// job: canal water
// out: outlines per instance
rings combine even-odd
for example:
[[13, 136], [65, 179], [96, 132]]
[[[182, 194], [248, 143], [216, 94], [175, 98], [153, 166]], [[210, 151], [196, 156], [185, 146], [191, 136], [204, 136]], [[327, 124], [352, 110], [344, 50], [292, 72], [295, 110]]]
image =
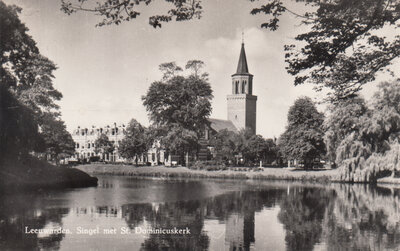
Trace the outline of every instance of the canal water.
[[0, 194], [0, 250], [400, 250], [400, 191], [393, 187], [373, 187], [362, 185], [331, 184], [327, 185], [282, 182], [250, 181], [136, 179], [128, 177], [99, 177], [99, 187], [78, 189]]

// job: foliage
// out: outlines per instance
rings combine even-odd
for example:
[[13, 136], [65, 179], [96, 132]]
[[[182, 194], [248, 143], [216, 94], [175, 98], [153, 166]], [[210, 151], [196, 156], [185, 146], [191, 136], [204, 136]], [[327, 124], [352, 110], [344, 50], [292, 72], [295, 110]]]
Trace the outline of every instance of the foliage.
[[114, 150], [114, 146], [106, 134], [103, 133], [99, 135], [99, 137], [95, 140], [94, 145], [95, 143], [95, 150], [93, 150], [97, 153], [101, 153], [103, 154], [112, 153]]
[[349, 134], [354, 131], [358, 131], [360, 126], [360, 120], [369, 110], [363, 98], [358, 96], [353, 96], [355, 97], [345, 99], [340, 102], [337, 102], [329, 106], [330, 114], [325, 120], [323, 125], [325, 133], [324, 137], [324, 141], [326, 145], [327, 151], [327, 155], [331, 162], [335, 162], [336, 158], [336, 150], [343, 139]]
[[54, 101], [60, 100], [62, 96], [61, 93], [54, 89], [52, 82], [54, 77], [52, 72], [56, 69], [55, 64], [39, 53], [39, 51], [34, 40], [27, 34], [28, 28], [19, 20], [18, 15], [22, 10], [15, 6], [8, 6], [0, 1], [0, 36], [2, 39], [0, 45], [0, 77], [1, 83], [7, 86], [18, 98], [22, 102], [39, 114], [44, 111], [48, 112], [52, 109], [58, 108]]
[[123, 157], [127, 159], [131, 159], [135, 158], [137, 162], [139, 156], [144, 153], [148, 150], [148, 142], [146, 130], [141, 124], [134, 119], [132, 119], [129, 123], [127, 128], [125, 132], [125, 136], [120, 143], [118, 149], [119, 154]]
[[[15, 6], [7, 6], [4, 2], [0, 1], [0, 35], [1, 39], [0, 48], [0, 78], [1, 92], [4, 97], [2, 105], [2, 109], [6, 109], [2, 115], [9, 118], [2, 122], [5, 130], [12, 130], [4, 132], [4, 140], [9, 142], [13, 141], [15, 137], [21, 139], [16, 141], [14, 147], [20, 147], [21, 149], [18, 154], [25, 153], [33, 151], [50, 153], [54, 157], [62, 153], [71, 153], [72, 140], [60, 118], [59, 108], [55, 101], [60, 100], [62, 96], [60, 92], [55, 89], [52, 82], [54, 77], [53, 72], [56, 68], [55, 64], [44, 56], [40, 54], [35, 42], [28, 34], [28, 29], [20, 20], [18, 16], [22, 9]], [[17, 111], [20, 114], [10, 114]], [[21, 127], [22, 122], [27, 125]], [[59, 143], [54, 141], [59, 139]]]
[[[94, 4], [87, 0], [62, 0], [61, 10], [69, 15], [78, 11], [82, 11], [93, 12], [103, 17], [103, 20], [96, 25], [100, 26], [113, 24], [117, 25], [124, 21], [129, 21], [136, 18], [141, 14], [138, 10], [140, 4], [150, 5], [155, 0], [106, 0], [98, 1]], [[194, 18], [201, 18], [202, 8], [199, 0], [165, 0], [165, 2], [173, 4], [173, 7], [165, 14], [158, 14], [154, 15], [149, 18], [149, 24], [155, 28], [160, 27], [162, 22], [168, 22], [174, 19], [177, 21], [183, 21], [190, 20]]]
[[185, 67], [185, 69], [189, 69], [192, 70], [192, 74], [196, 77], [200, 77], [205, 80], [209, 79], [208, 78], [208, 73], [204, 72], [206, 73], [200, 74], [201, 70], [204, 66], [205, 65], [203, 61], [199, 60], [191, 60], [189, 61], [188, 61]]
[[156, 140], [160, 140], [163, 146], [168, 150], [184, 153], [184, 152], [197, 150], [198, 146], [198, 141], [202, 135], [205, 127], [209, 123], [207, 119], [211, 112], [211, 108], [212, 90], [209, 83], [206, 80], [194, 75], [186, 76], [173, 76], [170, 78], [165, 78], [161, 81], [157, 81], [152, 83], [146, 95], [142, 97], [143, 103], [149, 114], [154, 134]]
[[178, 72], [182, 72], [184, 70], [174, 62], [169, 62], [167, 63], [163, 63], [159, 65], [159, 70], [162, 72], [163, 76], [163, 81], [166, 81], [176, 76]]
[[69, 132], [67, 132], [64, 122], [56, 118], [50, 113], [45, 113], [42, 119], [43, 123], [41, 129], [40, 136], [44, 139], [44, 143], [45, 153], [50, 156], [52, 160], [58, 160], [65, 157], [73, 155], [75, 152], [75, 143], [72, 138]]
[[394, 173], [399, 168], [397, 164], [398, 160], [398, 151], [400, 124], [400, 115], [398, 111], [398, 104], [393, 101], [400, 99], [400, 83], [396, 82], [390, 83], [386, 82], [380, 84], [372, 100], [372, 107], [359, 118], [354, 126], [355, 130], [351, 130], [340, 143], [336, 150], [336, 163], [340, 166], [341, 174], [340, 179], [348, 181], [363, 182], [367, 181], [374, 182], [379, 177], [388, 173]]
[[283, 157], [288, 160], [295, 159], [302, 161], [306, 167], [310, 167], [314, 159], [322, 157], [325, 153], [325, 146], [323, 140], [323, 133], [322, 124], [325, 116], [317, 110], [312, 100], [307, 97], [297, 98], [294, 104], [290, 108], [288, 114], [288, 125], [285, 132], [280, 137], [278, 145]]
[[331, 98], [339, 99], [352, 95], [361, 89], [363, 85], [374, 80], [377, 72], [387, 70], [392, 61], [400, 55], [400, 35], [388, 36], [383, 31], [391, 30], [392, 34], [397, 34], [398, 22], [400, 15], [400, 2], [389, 0], [336, 0], [330, 1], [308, 0], [295, 0], [310, 6], [309, 11], [302, 13], [296, 13], [288, 8], [281, 0], [269, 0], [266, 4], [252, 10], [252, 14], [264, 13], [272, 17], [269, 21], [260, 26], [275, 31], [278, 27], [279, 16], [286, 11], [302, 19], [301, 23], [309, 28], [307, 32], [298, 35], [294, 38], [300, 43], [285, 46], [287, 67], [287, 72], [295, 76], [295, 86], [307, 82], [313, 83], [316, 89], [320, 90], [325, 87], [332, 89]]
[[19, 156], [26, 154], [33, 149], [37, 149], [40, 140], [40, 136], [38, 132], [38, 126], [34, 119], [32, 110], [17, 100], [11, 92], [7, 89], [5, 85], [0, 84], [0, 157], [0, 161], [6, 156]]
[[322, 236], [323, 230], [322, 224], [323, 220], [326, 215], [326, 209], [329, 205], [331, 200], [330, 195], [328, 192], [322, 189], [304, 188], [297, 188], [289, 190], [287, 195], [282, 200], [280, 205], [281, 209], [278, 215], [278, 219], [283, 225], [287, 233], [285, 239], [288, 250], [313, 250], [315, 244], [319, 242]]
[[267, 156], [275, 155], [274, 151], [277, 149], [273, 147], [275, 145], [272, 140], [267, 141], [260, 135], [254, 135], [250, 129], [243, 129], [237, 134], [235, 144], [236, 152], [241, 153], [244, 160], [248, 164], [264, 160], [268, 157]]
[[236, 149], [235, 142], [236, 134], [233, 132], [226, 129], [223, 129], [211, 137], [209, 143], [214, 149], [215, 154], [217, 159], [219, 159], [230, 162], [229, 161], [233, 162], [235, 159], [235, 154], [237, 154], [235, 150]]
[[[301, 2], [310, 7], [305, 13], [297, 13], [288, 7], [288, 2], [277, 0], [267, 0], [265, 4], [252, 10], [253, 15], [263, 13], [271, 18], [260, 26], [274, 31], [278, 28], [280, 15], [287, 12], [301, 19], [300, 23], [308, 28], [305, 33], [298, 34], [295, 38], [296, 44], [285, 45], [287, 68], [288, 73], [295, 76], [295, 85], [309, 82], [315, 85], [316, 90], [320, 90], [326, 87], [333, 91], [328, 96], [333, 99], [339, 99], [350, 96], [360, 90], [365, 83], [372, 82], [379, 71], [389, 70], [388, 67], [394, 59], [400, 55], [400, 36], [385, 36], [383, 31], [391, 30], [392, 34], [397, 34], [398, 22], [400, 15], [400, 2], [391, 0], [334, 0], [330, 1], [310, 0], [295, 0], [295, 2]], [[63, 0], [61, 8], [67, 15], [79, 11], [93, 12], [104, 18], [98, 25], [115, 24], [134, 19], [139, 15], [138, 8], [140, 4], [151, 5], [155, 0], [102, 0], [94, 4], [87, 0]], [[184, 21], [202, 17], [202, 6], [200, 0], [164, 0], [174, 6], [165, 14], [157, 14], [150, 17], [149, 22], [153, 27], [161, 27], [161, 22], [167, 22], [173, 20]]]
[[225, 129], [218, 132], [210, 138], [209, 144], [213, 147], [216, 154], [217, 160], [229, 161], [233, 162], [237, 159], [235, 155], [241, 154], [246, 164], [251, 164], [258, 161], [264, 161], [271, 162], [276, 159], [277, 155], [277, 149], [276, 145], [272, 139], [265, 139], [260, 135], [254, 135], [250, 129], [244, 129], [236, 133]]

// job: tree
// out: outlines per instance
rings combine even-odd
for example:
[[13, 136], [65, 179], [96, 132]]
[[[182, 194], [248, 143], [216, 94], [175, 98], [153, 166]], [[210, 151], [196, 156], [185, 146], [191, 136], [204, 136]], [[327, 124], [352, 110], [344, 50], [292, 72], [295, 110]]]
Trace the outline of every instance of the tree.
[[75, 152], [75, 143], [72, 138], [70, 134], [66, 129], [64, 122], [54, 117], [52, 113], [48, 113], [43, 116], [43, 120], [45, 121], [42, 125], [40, 134], [44, 141], [44, 146], [45, 150], [44, 151], [49, 158], [58, 162], [62, 157], [63, 158], [73, 155]]
[[33, 115], [33, 111], [26, 106], [20, 103], [10, 92], [6, 86], [1, 83], [0, 88], [0, 163], [4, 158], [15, 157], [19, 158], [22, 156], [27, 154], [34, 149], [38, 150], [39, 146], [42, 142], [38, 130], [38, 125], [35, 121]]
[[352, 132], [360, 130], [360, 119], [362, 119], [365, 114], [369, 112], [369, 109], [364, 99], [358, 96], [354, 96], [332, 104], [328, 108], [330, 112], [329, 116], [325, 120], [323, 126], [325, 131], [324, 140], [327, 150], [327, 155], [330, 160], [335, 167], [336, 157], [336, 151], [338, 147], [344, 138]]
[[0, 46], [0, 79], [2, 84], [6, 85], [15, 96], [24, 104], [31, 108], [35, 113], [38, 121], [40, 122], [40, 116], [44, 111], [48, 112], [59, 109], [55, 102], [61, 99], [62, 94], [55, 89], [52, 82], [53, 77], [53, 72], [56, 68], [55, 64], [39, 53], [39, 51], [34, 40], [27, 34], [28, 28], [19, 20], [18, 15], [22, 10], [15, 6], [8, 6], [0, 1], [0, 36], [2, 39]]
[[[140, 4], [151, 5], [155, 0], [119, 0], [121, 1], [109, 0], [97, 1], [96, 4], [90, 4], [90, 2], [86, 0], [62, 0], [61, 9], [64, 12], [69, 15], [78, 11], [82, 11], [93, 12], [103, 17], [103, 20], [96, 25], [100, 26], [113, 24], [117, 25], [124, 21], [129, 21], [136, 18], [140, 15], [138, 8]], [[170, 22], [174, 17], [176, 21], [183, 21], [201, 17], [202, 7], [199, 0], [166, 0], [164, 1], [170, 3], [174, 6], [165, 14], [151, 16], [149, 19], [149, 24], [155, 28], [160, 27], [162, 22]]]
[[[3, 101], [1, 109], [4, 113], [3, 115], [8, 119], [4, 121], [4, 140], [9, 142], [13, 140], [18, 131], [21, 134], [16, 142], [15, 147], [20, 147], [21, 151], [16, 151], [15, 154], [19, 155], [34, 151], [37, 152], [51, 152], [57, 155], [65, 151], [70, 151], [71, 136], [66, 132], [65, 127], [60, 119], [59, 106], [55, 103], [63, 97], [60, 92], [55, 89], [52, 82], [54, 77], [53, 72], [56, 68], [55, 64], [47, 58], [40, 54], [35, 42], [27, 33], [29, 29], [20, 21], [18, 14], [22, 11], [19, 7], [6, 5], [3, 1], [0, 1], [0, 35], [1, 39], [0, 48], [0, 82]], [[60, 140], [57, 147], [51, 141], [56, 139]], [[14, 116], [8, 112], [17, 112], [21, 114]], [[21, 127], [22, 120], [26, 126]], [[26, 134], [28, 130], [30, 133]]]
[[312, 167], [312, 163], [314, 159], [322, 157], [325, 153], [325, 146], [323, 140], [323, 135], [322, 124], [324, 119], [324, 115], [318, 111], [310, 98], [306, 97], [296, 99], [295, 104], [290, 107], [288, 114], [288, 125], [285, 132], [281, 136], [279, 140], [279, 148], [284, 158], [288, 160], [295, 159], [302, 161], [306, 168]]
[[295, 86], [309, 81], [315, 85], [316, 91], [326, 87], [331, 89], [330, 98], [339, 99], [353, 95], [361, 89], [363, 85], [374, 80], [377, 72], [387, 70], [392, 61], [400, 55], [400, 36], [387, 36], [384, 31], [390, 30], [390, 33], [397, 34], [400, 5], [400, 1], [384, 0], [334, 0], [330, 1], [310, 0], [296, 0], [296, 2], [303, 2], [311, 7], [306, 13], [296, 13], [288, 8], [282, 1], [274, 0], [269, 0], [267, 4], [252, 10], [252, 14], [264, 13], [272, 17], [269, 21], [260, 26], [275, 31], [278, 27], [279, 16], [286, 11], [302, 19], [301, 23], [309, 27], [307, 32], [298, 35], [294, 38], [300, 43], [285, 46], [287, 67], [288, 73], [295, 76]]
[[99, 135], [99, 137], [95, 140], [94, 145], [95, 143], [95, 150], [94, 150], [97, 154], [100, 153], [104, 156], [104, 154], [109, 154], [113, 152], [115, 148], [114, 147], [114, 146], [106, 134], [103, 133]]
[[127, 159], [131, 159], [135, 158], [136, 165], [137, 165], [139, 156], [145, 153], [149, 149], [147, 134], [146, 129], [138, 122], [133, 118], [129, 123], [127, 128], [125, 132], [125, 136], [122, 140], [119, 145], [118, 150], [121, 156]]
[[216, 155], [216, 159], [218, 160], [222, 160], [226, 162], [229, 162], [234, 163], [235, 159], [235, 154], [237, 154], [235, 151], [236, 147], [235, 144], [235, 140], [236, 134], [233, 132], [226, 129], [222, 129], [224, 130], [219, 131], [214, 135], [210, 138], [209, 144], [214, 148], [214, 151]]
[[142, 97], [143, 103], [149, 114], [152, 126], [157, 132], [157, 137], [166, 149], [184, 154], [197, 151], [199, 145], [198, 141], [201, 137], [205, 128], [209, 123], [207, 119], [211, 112], [211, 108], [212, 90], [209, 83], [206, 80], [193, 75], [186, 76], [175, 76], [158, 81], [152, 83], [146, 95]]
[[379, 178], [390, 174], [394, 175], [396, 171], [400, 170], [400, 159], [398, 153], [398, 149], [400, 149], [400, 114], [398, 111], [398, 105], [395, 101], [400, 99], [400, 82], [385, 82], [378, 85], [378, 91], [374, 94], [371, 107], [357, 120], [354, 126], [355, 130], [350, 130], [340, 143], [336, 150], [336, 162], [340, 169], [340, 179], [352, 182], [375, 182]]

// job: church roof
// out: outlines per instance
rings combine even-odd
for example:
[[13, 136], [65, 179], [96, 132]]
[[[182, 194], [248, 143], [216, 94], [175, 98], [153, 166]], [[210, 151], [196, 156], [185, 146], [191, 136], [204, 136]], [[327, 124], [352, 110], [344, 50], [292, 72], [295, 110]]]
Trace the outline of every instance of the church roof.
[[249, 74], [247, 62], [246, 55], [244, 47], [244, 43], [242, 43], [241, 48], [241, 50], [238, 64], [236, 73], [234, 74]]
[[227, 129], [229, 131], [237, 132], [237, 129], [231, 121], [230, 120], [214, 119], [210, 118], [208, 119], [210, 123], [210, 127], [217, 132], [223, 130], [223, 129]]

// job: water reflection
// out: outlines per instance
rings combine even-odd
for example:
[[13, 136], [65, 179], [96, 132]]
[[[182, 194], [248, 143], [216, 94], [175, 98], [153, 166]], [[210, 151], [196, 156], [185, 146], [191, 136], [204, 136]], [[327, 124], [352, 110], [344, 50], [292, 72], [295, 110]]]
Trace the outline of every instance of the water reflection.
[[[332, 185], [328, 186], [265, 182], [138, 180], [121, 177], [100, 178], [99, 188], [93, 188], [23, 194], [19, 193], [0, 195], [0, 250], [48, 250], [109, 250], [113, 249], [122, 250], [289, 250], [391, 250], [400, 248], [400, 208], [399, 199], [400, 191], [392, 187], [374, 187], [353, 185]], [[190, 229], [191, 235], [177, 235], [154, 233], [135, 233], [136, 229]], [[73, 233], [39, 233], [27, 234], [25, 229], [69, 229]], [[79, 235], [76, 231], [78, 227], [85, 229], [100, 228], [100, 233]], [[116, 229], [116, 233], [111, 235], [102, 234], [102, 229]], [[120, 229], [129, 229], [131, 234], [122, 234]]]

